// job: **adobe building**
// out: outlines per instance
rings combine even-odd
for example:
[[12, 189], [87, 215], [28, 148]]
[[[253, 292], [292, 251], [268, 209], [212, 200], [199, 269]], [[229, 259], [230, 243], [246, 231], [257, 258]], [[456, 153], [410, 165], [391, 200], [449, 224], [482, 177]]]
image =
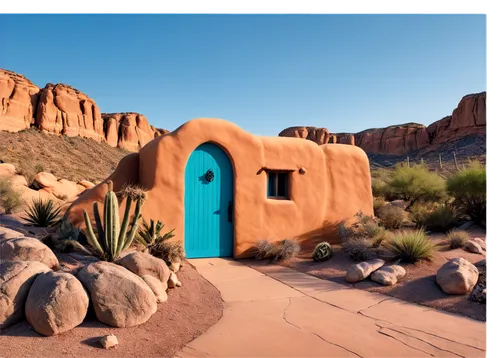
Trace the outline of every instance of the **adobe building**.
[[[359, 211], [373, 216], [373, 205], [369, 161], [364, 151], [355, 145], [335, 144], [318, 145], [314, 142], [298, 138], [254, 136], [228, 121], [217, 119], [196, 119], [186, 123], [177, 129], [150, 142], [137, 153], [131, 154], [122, 159], [115, 171], [108, 179], [112, 180], [117, 193], [124, 184], [138, 184], [147, 191], [147, 198], [142, 211], [145, 220], [161, 220], [167, 229], [175, 228], [175, 239], [183, 240], [187, 258], [232, 256], [237, 259], [251, 256], [256, 242], [263, 239], [275, 241], [294, 237], [306, 247], [311, 247], [321, 240], [336, 241], [336, 227], [342, 220], [350, 220]], [[91, 213], [94, 200], [102, 203], [108, 186], [104, 182], [84, 192], [68, 209], [69, 218], [79, 226], [83, 226], [83, 208]]]

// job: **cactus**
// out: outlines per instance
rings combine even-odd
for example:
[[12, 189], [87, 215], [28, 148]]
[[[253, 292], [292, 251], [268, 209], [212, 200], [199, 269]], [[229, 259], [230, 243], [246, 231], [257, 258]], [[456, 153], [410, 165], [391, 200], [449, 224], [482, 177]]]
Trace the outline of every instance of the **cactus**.
[[318, 244], [317, 244], [314, 250], [312, 257], [314, 261], [318, 262], [327, 260], [331, 257], [333, 256], [333, 251], [331, 245], [327, 242], [322, 242]]
[[440, 169], [443, 169], [442, 158], [441, 159], [441, 154], [439, 154], [439, 163]]
[[148, 251], [154, 251], [155, 247], [164, 241], [169, 239], [176, 235], [172, 232], [176, 229], [173, 229], [162, 236], [161, 232], [164, 226], [164, 224], [160, 221], [155, 222], [154, 220], [150, 220], [149, 227], [144, 221], [141, 229], [136, 237], [136, 241], [145, 246]]
[[[94, 201], [93, 208], [97, 231], [97, 237], [94, 231], [88, 213], [84, 209], [84, 216], [86, 227], [87, 240], [101, 258], [108, 261], [114, 261], [122, 251], [127, 249], [135, 238], [138, 228], [138, 223], [141, 216], [141, 209], [145, 199], [145, 193], [141, 190], [137, 195], [137, 188], [133, 195], [128, 191], [124, 190], [123, 194], [126, 198], [126, 205], [123, 220], [120, 226], [119, 209], [118, 200], [113, 188], [112, 182], [108, 180], [108, 190], [104, 200], [103, 221], [98, 210], [98, 203]], [[130, 221], [130, 211], [133, 201], [136, 202], [135, 210], [131, 224]], [[131, 225], [131, 229], [127, 232], [130, 223]]]
[[459, 170], [460, 172], [460, 170], [456, 156], [456, 154], [454, 151], [453, 154], [455, 166], [458, 172]]

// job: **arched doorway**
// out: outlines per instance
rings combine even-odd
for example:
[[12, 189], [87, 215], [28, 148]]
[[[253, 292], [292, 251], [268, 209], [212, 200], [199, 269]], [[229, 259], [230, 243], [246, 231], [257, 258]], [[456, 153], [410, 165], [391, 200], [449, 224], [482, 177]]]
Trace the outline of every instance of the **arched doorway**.
[[212, 143], [204, 143], [193, 151], [188, 160], [185, 171], [184, 223], [185, 233], [184, 244], [187, 258], [218, 257], [233, 256], [233, 237], [234, 233], [233, 226], [233, 209], [234, 205], [233, 194], [233, 171], [231, 163], [226, 153], [218, 146]]

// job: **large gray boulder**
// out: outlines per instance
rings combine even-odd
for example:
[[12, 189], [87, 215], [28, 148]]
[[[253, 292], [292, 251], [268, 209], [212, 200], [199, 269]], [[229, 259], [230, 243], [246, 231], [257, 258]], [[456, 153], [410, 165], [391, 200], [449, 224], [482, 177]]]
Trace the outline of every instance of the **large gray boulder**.
[[8, 261], [37, 261], [42, 263], [51, 269], [56, 269], [60, 266], [57, 258], [49, 247], [42, 243], [39, 239], [24, 237], [20, 238], [5, 240], [0, 243], [0, 253], [1, 251], [0, 260], [1, 262]]
[[158, 279], [162, 283], [166, 284], [168, 280], [170, 275], [170, 271], [166, 263], [161, 259], [155, 257], [149, 254], [141, 252], [134, 252], [127, 255], [114, 262], [117, 264], [124, 267], [139, 276], [149, 275]]
[[443, 291], [449, 294], [458, 294], [456, 295], [466, 294], [472, 291], [478, 280], [479, 274], [478, 268], [468, 261], [462, 258], [454, 258], [445, 263], [438, 271], [436, 275], [436, 281]]

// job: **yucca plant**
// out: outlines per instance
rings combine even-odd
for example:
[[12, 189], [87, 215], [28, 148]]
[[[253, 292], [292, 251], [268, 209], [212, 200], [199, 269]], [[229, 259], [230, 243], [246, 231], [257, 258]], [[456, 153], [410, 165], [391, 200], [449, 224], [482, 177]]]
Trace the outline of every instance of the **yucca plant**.
[[[108, 191], [104, 199], [103, 221], [98, 210], [98, 202], [93, 202], [93, 208], [97, 231], [97, 236], [95, 235], [88, 213], [84, 209], [84, 216], [86, 227], [87, 241], [102, 259], [109, 261], [114, 261], [120, 254], [124, 250], [128, 248], [136, 236], [141, 215], [142, 206], [146, 198], [144, 191], [137, 187], [128, 186], [121, 193], [126, 199], [126, 205], [123, 219], [120, 226], [119, 208], [117, 196], [113, 190], [113, 185], [112, 181], [107, 181]], [[136, 203], [132, 222], [130, 222], [130, 210], [133, 202]], [[129, 224], [131, 224], [130, 230], [128, 230]]]
[[394, 256], [396, 259], [400, 259], [403, 262], [415, 263], [420, 260], [431, 260], [436, 246], [429, 238], [422, 229], [412, 231], [404, 231], [394, 235], [394, 236], [386, 245], [389, 250]]
[[333, 256], [333, 251], [331, 245], [327, 242], [321, 242], [316, 245], [316, 246], [313, 252], [312, 259], [317, 262], [329, 260], [328, 259]]
[[29, 206], [26, 215], [28, 215], [22, 219], [24, 219], [33, 225], [39, 227], [49, 227], [53, 226], [59, 222], [58, 217], [62, 208], [56, 206], [55, 202], [53, 200], [49, 199], [45, 201], [40, 198], [35, 198]]
[[154, 251], [155, 247], [164, 241], [169, 239], [175, 236], [174, 232], [175, 228], [164, 234], [161, 233], [163, 229], [164, 225], [161, 221], [155, 221], [151, 219], [149, 225], [144, 221], [143, 222], [142, 227], [136, 237], [136, 241], [142, 245], [150, 252]]

